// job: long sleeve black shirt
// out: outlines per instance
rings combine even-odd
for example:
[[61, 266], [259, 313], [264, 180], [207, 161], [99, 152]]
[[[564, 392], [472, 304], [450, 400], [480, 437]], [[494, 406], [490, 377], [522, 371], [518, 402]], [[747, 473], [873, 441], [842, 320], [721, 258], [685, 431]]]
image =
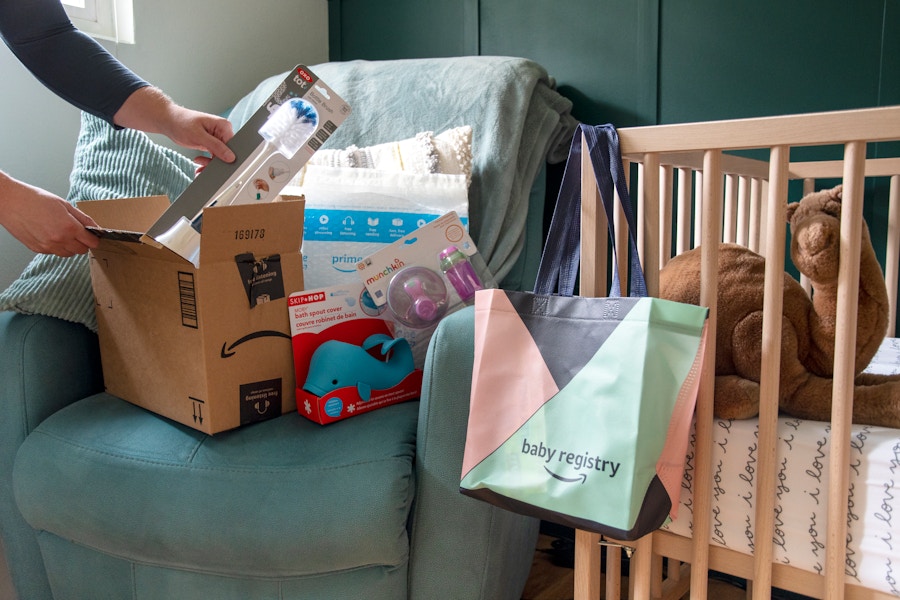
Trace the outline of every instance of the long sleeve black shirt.
[[0, 36], [22, 64], [42, 83], [60, 97], [80, 109], [104, 119], [112, 124], [112, 118], [132, 92], [148, 84], [121, 63], [92, 38], [75, 28], [58, 0], [0, 0]]

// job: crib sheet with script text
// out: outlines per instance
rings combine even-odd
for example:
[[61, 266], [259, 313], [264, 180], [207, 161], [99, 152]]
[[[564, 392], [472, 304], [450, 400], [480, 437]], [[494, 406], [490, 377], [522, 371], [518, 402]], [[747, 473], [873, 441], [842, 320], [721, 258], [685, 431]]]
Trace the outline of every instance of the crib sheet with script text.
[[[900, 597], [900, 429], [854, 425], [851, 436], [848, 528], [845, 569], [847, 581]], [[777, 463], [775, 510], [774, 561], [823, 574], [825, 559], [829, 444], [831, 429], [828, 423], [783, 417], [778, 419]], [[718, 420], [714, 423], [711, 543], [750, 555], [756, 543], [754, 536], [758, 423], [756, 419], [742, 420]], [[690, 536], [692, 527], [693, 431], [677, 518], [663, 528], [680, 535]], [[882, 345], [867, 371], [888, 374], [900, 372], [900, 340], [890, 337]]]

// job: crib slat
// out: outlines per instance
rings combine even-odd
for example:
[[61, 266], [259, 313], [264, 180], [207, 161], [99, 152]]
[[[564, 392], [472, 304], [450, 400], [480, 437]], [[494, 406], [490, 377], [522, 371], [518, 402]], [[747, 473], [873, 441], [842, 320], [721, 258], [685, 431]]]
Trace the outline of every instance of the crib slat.
[[659, 194], [660, 190], [660, 166], [658, 154], [650, 153], [644, 157], [641, 171], [642, 177], [639, 182], [639, 189], [637, 225], [638, 248], [647, 285], [649, 296], [658, 296], [659, 289], [660, 247], [660, 232], [659, 228], [660, 218]]
[[606, 549], [606, 575], [605, 598], [621, 598], [622, 590], [621, 570], [622, 566], [622, 549], [615, 546], [608, 546]]
[[761, 205], [762, 187], [761, 180], [754, 177], [751, 181], [750, 204], [749, 233], [749, 248], [755, 252], [759, 252], [761, 235], [760, 231], [761, 227]]
[[843, 599], [845, 573], [847, 521], [847, 493], [849, 482], [849, 450], [853, 404], [856, 333], [858, 305], [860, 245], [863, 209], [864, 168], [866, 148], [865, 142], [848, 142], [845, 147], [840, 239], [840, 262], [838, 280], [837, 313], [835, 336], [835, 354], [831, 422], [831, 449], [829, 453], [828, 520], [825, 573], [826, 583], [826, 599]]
[[[803, 181], [803, 187], [802, 194], [805, 196], [811, 193], [815, 190], [815, 179], [811, 178], [805, 178]], [[812, 287], [811, 282], [808, 276], [802, 273], [800, 275], [800, 285], [810, 296]]]
[[759, 244], [760, 252], [764, 257], [766, 254], [767, 242], [767, 238], [770, 225], [768, 219], [767, 205], [769, 196], [769, 182], [766, 178], [760, 181], [760, 209]]
[[[774, 506], [778, 407], [782, 335], [783, 281], [785, 254], [785, 227], [776, 227], [767, 237], [763, 314], [762, 358], [759, 392], [760, 397], [759, 428], [757, 451], [755, 526], [754, 531], [754, 558], [753, 599], [760, 600], [771, 598], [774, 521]], [[784, 223], [788, 184], [789, 146], [776, 146], [771, 149], [770, 158], [769, 193], [767, 204], [767, 221], [775, 223]]]
[[635, 599], [642, 598], [651, 598], [652, 578], [652, 534], [648, 534], [638, 539], [635, 543], [635, 550], [629, 566], [629, 577], [630, 597]]
[[601, 568], [600, 541], [600, 535], [595, 533], [576, 529], [575, 534], [574, 565], [574, 600], [598, 600], [600, 596]]
[[885, 273], [886, 284], [889, 300], [889, 312], [888, 335], [893, 338], [896, 334], [898, 271], [900, 260], [900, 175], [895, 174], [890, 178], [888, 228], [886, 248]]
[[676, 222], [677, 222], [676, 254], [680, 254], [691, 248], [690, 240], [691, 230], [689, 225], [691, 218], [693, 171], [688, 168], [678, 168], [677, 210]]
[[[582, 194], [581, 211], [581, 256], [579, 266], [580, 290], [584, 296], [605, 296], [608, 287], [607, 274], [608, 248], [607, 217], [602, 205], [589, 154], [585, 151], [582, 155], [581, 176], [581, 190]], [[587, 147], [587, 142], [583, 139], [583, 147]]]
[[701, 285], [700, 304], [709, 307], [708, 332], [708, 343], [701, 378], [696, 412], [695, 475], [695, 488], [693, 492], [693, 539], [691, 565], [691, 596], [697, 600], [705, 600], [708, 592], [709, 542], [711, 530], [713, 407], [718, 276], [718, 244], [720, 236], [722, 189], [719, 184], [721, 180], [721, 152], [709, 149], [704, 156], [702, 199]]
[[[599, 296], [606, 295], [607, 287], [606, 267], [608, 259], [607, 243], [608, 238], [606, 214], [602, 207], [601, 199], [594, 175], [589, 153], [583, 151], [581, 169], [581, 253], [579, 266], [580, 290], [583, 296]], [[600, 535], [576, 529], [574, 577], [574, 599], [579, 600], [597, 600], [600, 595], [601, 565], [600, 554]], [[587, 140], [582, 139], [583, 147], [587, 147]]]
[[723, 234], [722, 241], [728, 243], [733, 243], [737, 240], [738, 202], [738, 178], [733, 175], [725, 175], [725, 182], [724, 208], [723, 225]]
[[[639, 184], [638, 213], [638, 247], [645, 276], [648, 295], [659, 296], [660, 240], [660, 169], [659, 156], [654, 153], [648, 153], [641, 164]], [[652, 578], [652, 535], [647, 535], [636, 541], [635, 552], [630, 563], [629, 584], [632, 588], [632, 598], [650, 598]]]
[[[695, 178], [696, 182], [695, 189], [694, 224], [694, 229], [693, 248], [698, 245], [703, 236], [703, 213], [704, 195], [702, 192], [703, 188], [703, 175], [704, 170], [695, 172]], [[720, 223], [716, 222], [716, 230], [718, 231]], [[721, 193], [717, 196], [721, 199]]]
[[659, 263], [660, 268], [664, 267], [671, 255], [672, 241], [672, 206], [674, 175], [674, 170], [672, 166], [663, 164], [660, 168], [659, 194], [660, 202], [660, 209], [659, 224], [660, 230]]
[[750, 196], [750, 178], [743, 175], [739, 177], [738, 190], [738, 207], [736, 229], [736, 242], [741, 245], [745, 246], [749, 245]]

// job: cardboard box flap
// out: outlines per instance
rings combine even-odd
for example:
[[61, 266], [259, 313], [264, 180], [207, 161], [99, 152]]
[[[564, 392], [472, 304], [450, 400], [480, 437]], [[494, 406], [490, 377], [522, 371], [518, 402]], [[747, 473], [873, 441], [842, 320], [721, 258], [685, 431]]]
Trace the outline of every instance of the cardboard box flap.
[[158, 195], [144, 197], [86, 201], [78, 202], [77, 207], [95, 220], [102, 229], [111, 231], [144, 233], [168, 209], [170, 202], [166, 196]]
[[237, 255], [250, 252], [259, 257], [286, 252], [300, 252], [303, 230], [303, 213], [304, 201], [299, 198], [259, 204], [248, 204], [206, 208], [203, 212], [203, 232], [200, 253], [200, 265], [234, 260]]

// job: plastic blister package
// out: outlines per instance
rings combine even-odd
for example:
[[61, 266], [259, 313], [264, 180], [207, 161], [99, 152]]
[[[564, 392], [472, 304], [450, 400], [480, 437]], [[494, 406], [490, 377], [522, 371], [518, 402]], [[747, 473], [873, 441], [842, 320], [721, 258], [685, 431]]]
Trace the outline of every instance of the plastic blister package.
[[479, 289], [497, 287], [496, 282], [456, 213], [450, 212], [427, 224], [360, 262], [356, 268], [375, 304], [387, 307], [387, 317], [395, 323], [395, 335], [406, 338], [411, 343], [418, 367], [423, 365], [428, 340], [441, 319], [473, 302], [475, 293]]

